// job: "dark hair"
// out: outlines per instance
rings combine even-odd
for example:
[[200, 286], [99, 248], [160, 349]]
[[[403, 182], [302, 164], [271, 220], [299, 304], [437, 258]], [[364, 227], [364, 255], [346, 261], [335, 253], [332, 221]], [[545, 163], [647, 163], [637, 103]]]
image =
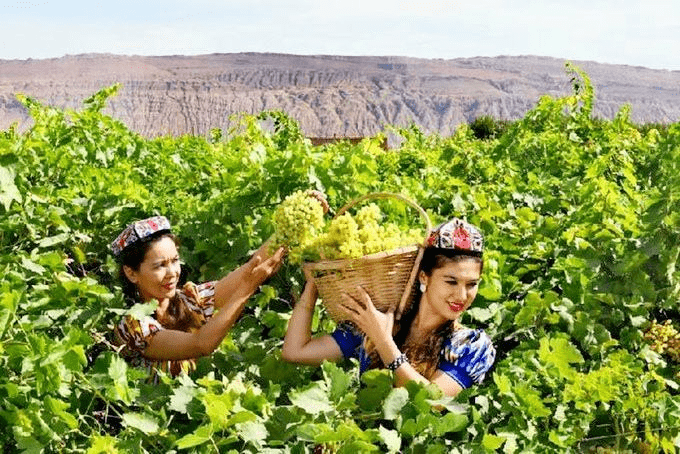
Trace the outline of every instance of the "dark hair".
[[[136, 285], [129, 280], [124, 270], [125, 265], [137, 272], [145, 258], [147, 253], [152, 246], [164, 238], [170, 238], [179, 248], [179, 241], [175, 235], [166, 231], [167, 232], [159, 232], [126, 247], [121, 253], [118, 258], [119, 266], [119, 276], [122, 286], [123, 294], [129, 306], [140, 302]], [[190, 331], [201, 326], [202, 322], [194, 312], [188, 309], [186, 305], [181, 302], [177, 292], [174, 297], [170, 300], [168, 308], [164, 315], [157, 319], [162, 326], [168, 329], [174, 329], [184, 331]]]
[[472, 259], [480, 264], [480, 275], [483, 270], [483, 260], [481, 254], [470, 251], [465, 251], [456, 249], [436, 248], [431, 247], [425, 249], [420, 265], [420, 270], [429, 276], [434, 269], [440, 268], [450, 261], [457, 262], [466, 259]]
[[[423, 343], [416, 344], [406, 343], [411, 326], [418, 312], [422, 294], [417, 285], [410, 305], [399, 320], [395, 322], [395, 332], [394, 339], [397, 346], [409, 359], [410, 364], [421, 374], [428, 379], [435, 373], [439, 362], [439, 356], [444, 340], [448, 338], [454, 329], [455, 321], [450, 320], [431, 332]], [[458, 250], [434, 248], [430, 247], [425, 249], [420, 265], [420, 270], [429, 276], [435, 270], [442, 267], [451, 262], [459, 262], [465, 260], [473, 260], [480, 264], [480, 275], [483, 270], [483, 260], [480, 254], [471, 254]], [[382, 362], [374, 346], [368, 346], [372, 367], [382, 367]]]

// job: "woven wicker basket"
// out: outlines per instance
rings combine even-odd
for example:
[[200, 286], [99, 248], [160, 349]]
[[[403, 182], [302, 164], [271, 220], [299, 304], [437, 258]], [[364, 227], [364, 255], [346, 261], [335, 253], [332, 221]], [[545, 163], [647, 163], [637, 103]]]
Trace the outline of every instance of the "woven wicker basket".
[[[399, 319], [404, 310], [410, 305], [415, 294], [415, 281], [424, 250], [423, 245], [417, 244], [386, 252], [381, 252], [353, 259], [324, 260], [306, 263], [305, 266], [314, 278], [319, 294], [328, 313], [337, 323], [347, 319], [341, 309], [344, 293], [358, 299], [357, 286], [361, 286], [368, 293], [377, 309], [386, 312], [394, 309], [396, 319]], [[416, 209], [426, 224], [425, 240], [430, 235], [431, 223], [427, 214], [419, 205], [402, 195], [389, 193], [371, 193], [352, 201], [338, 211], [336, 217], [359, 203], [369, 199], [386, 198], [394, 198], [402, 201]]]

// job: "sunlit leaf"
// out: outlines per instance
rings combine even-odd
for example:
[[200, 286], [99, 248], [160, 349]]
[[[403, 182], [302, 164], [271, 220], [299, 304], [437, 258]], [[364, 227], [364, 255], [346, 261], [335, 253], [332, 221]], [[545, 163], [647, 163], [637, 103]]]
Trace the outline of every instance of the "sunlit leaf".
[[398, 452], [401, 447], [401, 438], [398, 432], [394, 430], [387, 429], [382, 426], [379, 427], [380, 435], [382, 440], [385, 444], [387, 448], [389, 453], [394, 453]]
[[203, 425], [199, 427], [192, 433], [186, 435], [176, 441], [176, 445], [178, 449], [185, 449], [200, 445], [210, 441], [212, 437], [213, 433], [212, 427]]
[[486, 433], [488, 434], [484, 434], [482, 441], [482, 445], [487, 449], [493, 451], [497, 450], [502, 446], [506, 438]]
[[343, 397], [349, 388], [352, 378], [349, 372], [344, 371], [335, 364], [327, 361], [322, 364], [322, 368], [325, 380], [329, 390], [329, 396], [332, 401], [337, 401]]
[[293, 391], [289, 396], [291, 403], [306, 412], [312, 414], [317, 414], [323, 412], [332, 411], [333, 407], [330, 401], [327, 391], [323, 389], [321, 384], [317, 383], [313, 383], [302, 390]]
[[122, 418], [123, 422], [126, 426], [135, 428], [146, 434], [154, 434], [158, 432], [159, 428], [157, 420], [149, 415], [145, 413], [125, 413]]
[[404, 388], [394, 388], [385, 399], [383, 406], [383, 413], [386, 420], [392, 420], [396, 418], [403, 407], [409, 400], [409, 392]]
[[14, 201], [21, 203], [22, 199], [21, 193], [15, 183], [15, 179], [16, 175], [13, 169], [2, 166], [0, 166], [0, 204], [4, 205], [5, 211], [9, 210], [11, 203]]

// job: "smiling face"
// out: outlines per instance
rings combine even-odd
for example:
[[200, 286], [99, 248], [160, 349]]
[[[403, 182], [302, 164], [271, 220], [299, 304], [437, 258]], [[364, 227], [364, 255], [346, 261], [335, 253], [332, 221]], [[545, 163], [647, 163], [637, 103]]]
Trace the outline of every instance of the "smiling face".
[[437, 324], [456, 319], [470, 306], [476, 297], [481, 276], [481, 264], [477, 259], [464, 257], [454, 260], [449, 258], [439, 267], [433, 268], [428, 276], [424, 271], [420, 271], [419, 278], [421, 284], [425, 284], [426, 288], [421, 297], [420, 308], [425, 316], [429, 318], [431, 323]]
[[175, 242], [169, 236], [164, 236], [151, 244], [137, 270], [129, 266], [124, 267], [125, 276], [136, 286], [143, 301], [155, 299], [162, 304], [174, 296], [176, 292], [181, 269], [179, 256]]

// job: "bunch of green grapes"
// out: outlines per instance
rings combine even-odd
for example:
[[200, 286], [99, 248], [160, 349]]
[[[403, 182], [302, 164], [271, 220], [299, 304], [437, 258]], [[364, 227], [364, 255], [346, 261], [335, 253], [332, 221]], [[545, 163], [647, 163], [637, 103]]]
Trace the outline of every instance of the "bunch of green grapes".
[[321, 258], [329, 259], [362, 257], [363, 253], [362, 245], [359, 240], [359, 229], [357, 223], [350, 213], [347, 212], [334, 218], [327, 227], [326, 231], [321, 233], [310, 246], [310, 249], [314, 249]]
[[310, 244], [310, 249], [315, 249], [319, 256], [328, 259], [356, 258], [383, 251], [390, 251], [408, 245], [416, 244], [422, 240], [422, 234], [414, 229], [404, 231], [396, 224], [383, 222], [384, 217], [378, 206], [373, 203], [359, 209], [353, 217], [348, 211], [333, 219], [329, 224], [325, 232], [321, 233], [314, 242]]
[[307, 191], [299, 190], [288, 196], [280, 203], [273, 215], [273, 222], [275, 230], [272, 240], [272, 247], [277, 248], [284, 245], [288, 250], [289, 260], [294, 263], [300, 263], [302, 259], [301, 253], [308, 244], [313, 241], [324, 226], [324, 209], [321, 202]]
[[385, 223], [381, 222], [384, 217], [377, 205], [371, 204], [360, 209], [356, 214], [357, 222], [359, 229], [359, 237], [360, 241], [363, 245], [363, 254], [365, 255], [383, 251], [388, 251], [396, 249], [403, 246], [415, 244], [422, 241], [422, 233], [415, 229], [404, 230], [398, 225], [394, 223]]
[[644, 334], [645, 339], [649, 342], [651, 347], [655, 352], [669, 356], [674, 362], [680, 362], [680, 334], [671, 323], [671, 320], [667, 320], [661, 324], [654, 321], [651, 327]]
[[360, 229], [367, 228], [379, 225], [383, 218], [383, 215], [379, 207], [376, 204], [372, 203], [359, 209], [354, 217]]

